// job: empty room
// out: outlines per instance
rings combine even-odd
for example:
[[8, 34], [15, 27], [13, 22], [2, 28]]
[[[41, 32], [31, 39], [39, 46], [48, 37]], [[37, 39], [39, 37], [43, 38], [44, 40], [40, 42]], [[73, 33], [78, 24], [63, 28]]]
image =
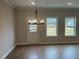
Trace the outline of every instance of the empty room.
[[0, 59], [79, 59], [79, 0], [0, 0]]

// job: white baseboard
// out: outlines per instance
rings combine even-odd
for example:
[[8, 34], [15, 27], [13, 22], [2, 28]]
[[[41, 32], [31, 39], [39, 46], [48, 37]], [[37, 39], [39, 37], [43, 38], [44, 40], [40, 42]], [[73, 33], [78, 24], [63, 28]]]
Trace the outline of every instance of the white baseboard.
[[5, 53], [1, 59], [5, 59], [8, 55], [16, 46], [12, 47], [9, 51]]
[[27, 43], [16, 43], [16, 47], [18, 45], [27, 45]]
[[26, 45], [35, 44], [39, 44], [37, 43], [17, 43], [16, 46], [19, 45]]
[[79, 43], [79, 42], [52, 42], [54, 43], [50, 42], [42, 42], [40, 43], [16, 43], [16, 47], [18, 45], [27, 45], [38, 44], [70, 44], [75, 43]]

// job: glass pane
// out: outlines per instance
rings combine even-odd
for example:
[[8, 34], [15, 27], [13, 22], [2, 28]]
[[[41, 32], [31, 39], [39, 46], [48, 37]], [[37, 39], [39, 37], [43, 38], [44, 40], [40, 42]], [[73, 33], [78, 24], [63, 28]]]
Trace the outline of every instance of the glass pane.
[[53, 18], [47, 18], [47, 36], [57, 36], [57, 18], [53, 17], [55, 18], [51, 17]]
[[29, 25], [29, 32], [37, 32], [37, 23], [36, 25], [37, 20], [30, 20], [28, 21]]
[[69, 18], [65, 18], [65, 36], [75, 36], [76, 34], [76, 18], [74, 17], [67, 17]]
[[32, 32], [37, 32], [37, 25], [36, 24], [32, 24], [32, 26], [30, 23], [29, 27], [29, 31]]
[[75, 18], [65, 18], [65, 26], [75, 26]]

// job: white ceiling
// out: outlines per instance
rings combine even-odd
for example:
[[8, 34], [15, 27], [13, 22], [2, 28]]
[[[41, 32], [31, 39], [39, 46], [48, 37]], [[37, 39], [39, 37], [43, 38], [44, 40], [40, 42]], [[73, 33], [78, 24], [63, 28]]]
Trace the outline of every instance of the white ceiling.
[[[79, 8], [79, 0], [37, 0], [38, 4], [37, 2], [38, 6], [39, 7], [52, 8], [63, 8], [66, 7], [64, 8], [68, 7], [75, 8]], [[30, 3], [35, 2], [35, 0], [3, 0], [5, 1], [10, 5], [16, 7], [32, 7], [35, 6]], [[66, 3], [71, 2], [73, 4], [71, 6], [67, 6], [69, 5]]]

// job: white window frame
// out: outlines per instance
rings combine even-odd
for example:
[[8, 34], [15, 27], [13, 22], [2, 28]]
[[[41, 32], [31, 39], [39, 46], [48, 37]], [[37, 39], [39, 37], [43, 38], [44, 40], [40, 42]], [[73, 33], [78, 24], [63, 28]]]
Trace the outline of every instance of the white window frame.
[[[58, 17], [47, 17], [46, 20], [46, 37], [57, 37], [58, 35]], [[56, 18], [56, 35], [55, 36], [51, 35], [53, 36], [48, 36], [47, 33], [47, 18]]]
[[77, 19], [76, 17], [69, 16], [71, 17], [67, 16], [69, 17], [65, 17], [64, 20], [64, 29], [65, 27], [65, 18], [74, 18], [75, 22], [73, 23], [75, 23], [74, 30], [74, 35], [65, 35], [65, 30], [64, 33], [65, 37], [71, 37], [76, 36], [76, 25], [77, 27], [76, 23]]

